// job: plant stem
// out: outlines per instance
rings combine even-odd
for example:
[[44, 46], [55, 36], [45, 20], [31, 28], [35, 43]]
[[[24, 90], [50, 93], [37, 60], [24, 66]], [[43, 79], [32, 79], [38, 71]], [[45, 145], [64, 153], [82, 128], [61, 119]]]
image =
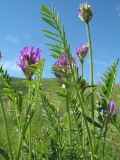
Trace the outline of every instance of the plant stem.
[[81, 75], [83, 79], [83, 62], [81, 60]]
[[[29, 160], [32, 160], [32, 146], [31, 133], [31, 121], [28, 127], [28, 130], [29, 134], [28, 132], [29, 142]], [[28, 102], [28, 107], [30, 105], [31, 95], [30, 84], [31, 80], [30, 79], [28, 91], [28, 96], [30, 100]], [[30, 108], [30, 110], [31, 110], [31, 109]]]
[[[92, 87], [94, 83], [93, 80], [93, 65], [92, 50], [91, 37], [90, 32], [89, 23], [86, 23], [86, 28], [88, 40], [89, 48], [90, 63], [90, 79], [89, 83]], [[91, 113], [93, 124], [93, 150], [95, 147], [95, 133], [94, 118], [94, 97], [93, 88], [92, 88], [91, 103]]]
[[21, 149], [23, 137], [24, 134], [22, 132], [19, 140], [18, 149], [18, 150], [17, 154], [18, 152], [16, 160], [20, 160], [19, 159], [21, 156]]
[[[86, 128], [88, 136], [89, 142], [91, 153], [91, 160], [95, 159], [94, 158], [94, 155], [92, 141], [90, 131], [87, 120], [86, 119], [84, 108], [81, 98], [81, 95], [80, 95], [78, 87], [76, 81], [75, 74], [72, 63], [70, 56], [70, 47], [66, 40], [66, 38], [64, 34], [63, 36], [61, 29], [56, 20], [53, 15], [53, 19], [56, 25], [56, 26], [61, 38], [62, 43], [63, 41], [64, 50], [66, 51], [66, 55], [67, 55], [70, 67], [71, 72], [72, 74], [73, 82], [75, 83], [75, 87], [77, 95], [78, 98], [81, 106], [83, 118], [84, 118]], [[64, 32], [64, 29], [63, 30]]]
[[19, 160], [21, 155], [21, 148], [23, 139], [25, 136], [25, 134], [30, 123], [30, 122], [32, 119], [34, 112], [31, 116], [30, 118], [29, 116], [29, 123], [28, 121], [27, 123], [29, 114], [31, 107], [31, 106], [30, 104], [27, 110], [25, 122], [23, 128], [23, 130], [22, 130], [19, 142], [18, 149], [17, 156], [16, 160]]
[[59, 151], [58, 155], [59, 153], [58, 157], [59, 155], [59, 160], [61, 160], [61, 132], [60, 119], [60, 111], [58, 111], [58, 138], [59, 144], [59, 148], [58, 153]]
[[89, 51], [90, 55], [89, 53], [90, 59], [90, 85], [93, 85], [93, 64], [92, 51], [91, 37], [90, 32], [89, 23], [86, 23], [87, 36], [88, 38], [89, 49], [90, 53]]
[[103, 148], [102, 157], [103, 155], [103, 160], [104, 160], [105, 149], [106, 145], [106, 141], [107, 129], [108, 118], [109, 118], [108, 116], [105, 123], [105, 130], [104, 135]]
[[4, 121], [6, 132], [8, 144], [10, 155], [10, 159], [13, 160], [13, 157], [11, 145], [9, 134], [7, 121], [5, 112], [4, 108], [1, 97], [0, 99], [0, 103], [1, 103], [2, 110]]
[[84, 147], [83, 142], [81, 138], [80, 132], [79, 125], [77, 121], [76, 115], [75, 114], [73, 108], [72, 109], [74, 118], [76, 126], [76, 127], [78, 134], [79, 142], [82, 148], [83, 154], [84, 152]]
[[68, 86], [67, 88], [67, 92], [66, 103], [66, 107], [68, 118], [69, 132], [69, 145], [71, 146], [72, 145], [72, 141], [71, 130], [71, 126], [70, 117], [69, 104], [69, 95]]

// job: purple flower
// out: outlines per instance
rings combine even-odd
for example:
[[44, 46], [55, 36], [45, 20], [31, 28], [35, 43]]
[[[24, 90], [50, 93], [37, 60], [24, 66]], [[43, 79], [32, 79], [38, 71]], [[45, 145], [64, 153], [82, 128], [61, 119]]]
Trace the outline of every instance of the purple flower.
[[33, 47], [34, 46], [26, 46], [20, 51], [19, 62], [16, 63], [20, 66], [20, 67], [24, 73], [27, 78], [30, 79], [33, 74], [34, 74], [31, 68], [33, 66], [31, 65], [37, 64], [40, 59], [41, 55], [41, 51], [38, 47], [35, 51]]
[[76, 52], [81, 62], [83, 62], [84, 59], [87, 54], [89, 48], [88, 44], [81, 44], [77, 47], [76, 48]]
[[92, 14], [93, 16], [92, 12], [91, 7], [88, 3], [84, 3], [82, 4], [81, 4], [78, 10], [78, 13], [81, 20], [86, 22], [87, 24], [92, 18]]
[[109, 104], [109, 108], [108, 109], [109, 113], [113, 113], [113, 112], [115, 108], [115, 104], [113, 100], [111, 100]]
[[[70, 78], [71, 74], [69, 62], [67, 57], [65, 53], [61, 53], [59, 58], [57, 58], [55, 63], [54, 63], [52, 68], [56, 77], [59, 78]], [[75, 66], [75, 59], [71, 54], [71, 57], [72, 65]]]

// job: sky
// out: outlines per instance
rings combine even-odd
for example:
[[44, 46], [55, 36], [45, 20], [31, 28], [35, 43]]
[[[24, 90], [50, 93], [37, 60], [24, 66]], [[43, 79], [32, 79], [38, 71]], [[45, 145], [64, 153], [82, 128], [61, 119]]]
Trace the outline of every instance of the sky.
[[[57, 11], [60, 15], [61, 19], [65, 26], [66, 34], [71, 46], [71, 52], [77, 59], [76, 52], [76, 47], [81, 43], [87, 43], [87, 40], [85, 24], [78, 17], [78, 9], [80, 4], [86, 1], [82, 0], [9, 0], [0, 0], [0, 48], [3, 56], [1, 62], [6, 70], [7, 69], [10, 76], [20, 77], [24, 77], [24, 75], [20, 69], [16, 64], [19, 59], [19, 54], [21, 49], [25, 46], [31, 45], [42, 50], [42, 57], [46, 59], [45, 64], [43, 76], [45, 78], [55, 77], [51, 71], [51, 66], [55, 60], [50, 55], [49, 47], [44, 44], [48, 43], [48, 42], [52, 43], [53, 42], [44, 36], [41, 30], [49, 27], [46, 24], [40, 17], [40, 6], [43, 4], [51, 9], [53, 3], [56, 7]], [[99, 82], [101, 76], [104, 72], [107, 67], [111, 66], [112, 62], [117, 60], [117, 58], [120, 58], [120, 0], [87, 0], [87, 2], [91, 5], [93, 13], [93, 17], [90, 23], [92, 41], [94, 69], [94, 81]], [[85, 59], [84, 70], [85, 79], [89, 80], [89, 53]], [[117, 82], [120, 82], [120, 66], [119, 64], [117, 75]]]

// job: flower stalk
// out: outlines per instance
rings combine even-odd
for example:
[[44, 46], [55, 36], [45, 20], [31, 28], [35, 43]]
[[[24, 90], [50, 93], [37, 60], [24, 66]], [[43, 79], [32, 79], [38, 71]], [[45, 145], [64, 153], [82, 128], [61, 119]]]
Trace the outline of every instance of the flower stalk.
[[93, 64], [92, 51], [91, 37], [90, 32], [89, 23], [86, 23], [86, 28], [88, 40], [89, 47], [89, 51], [90, 55], [89, 53], [90, 59], [90, 83], [89, 81], [90, 85], [93, 85], [94, 81], [93, 83]]
[[[31, 132], [31, 121], [28, 127], [28, 131], [29, 143], [29, 160], [32, 160], [32, 145]], [[31, 91], [30, 87], [31, 83], [30, 85], [31, 79], [30, 77], [29, 82], [28, 95], [29, 99], [28, 103], [28, 107], [29, 107], [31, 99]], [[30, 110], [31, 112], [31, 109]]]
[[[93, 76], [93, 65], [92, 50], [91, 37], [90, 32], [89, 23], [86, 23], [86, 28], [88, 40], [89, 48], [90, 63], [90, 79], [89, 83], [92, 87], [94, 85]], [[93, 134], [93, 149], [95, 146], [95, 133], [94, 118], [94, 108], [95, 110], [94, 101], [94, 97], [93, 88], [92, 88], [91, 103], [91, 113], [93, 124], [93, 132], [92, 130]]]
[[84, 62], [81, 62], [81, 76], [83, 79], [84, 74], [83, 76], [83, 66]]
[[71, 129], [71, 125], [70, 116], [69, 103], [69, 91], [67, 86], [66, 97], [66, 107], [68, 119], [69, 133], [69, 145], [72, 146], [72, 140]]

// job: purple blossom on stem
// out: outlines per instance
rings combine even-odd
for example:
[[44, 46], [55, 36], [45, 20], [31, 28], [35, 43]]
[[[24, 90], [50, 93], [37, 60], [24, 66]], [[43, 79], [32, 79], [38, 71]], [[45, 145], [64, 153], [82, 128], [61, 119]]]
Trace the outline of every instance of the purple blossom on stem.
[[91, 7], [87, 2], [82, 4], [81, 4], [78, 10], [78, 13], [81, 20], [86, 22], [87, 24], [92, 18], [92, 14], [93, 16], [92, 12]]
[[[57, 58], [55, 63], [54, 63], [52, 68], [56, 77], [59, 78], [70, 78], [71, 74], [69, 62], [67, 57], [65, 53], [61, 53], [59, 58]], [[75, 67], [75, 58], [71, 55], [70, 54], [72, 63]]]
[[83, 62], [84, 59], [87, 54], [89, 48], [88, 44], [80, 44], [80, 45], [76, 47], [76, 52], [81, 62]]
[[109, 113], [113, 113], [113, 112], [115, 108], [115, 104], [113, 100], [111, 100], [109, 104], [109, 108], [108, 109]]
[[34, 74], [31, 68], [32, 65], [37, 64], [40, 59], [41, 55], [41, 51], [38, 47], [35, 51], [33, 46], [24, 46], [26, 47], [22, 47], [24, 48], [20, 51], [19, 62], [16, 63], [20, 66], [20, 67], [24, 73], [27, 78], [30, 79], [32, 78], [30, 77]]

